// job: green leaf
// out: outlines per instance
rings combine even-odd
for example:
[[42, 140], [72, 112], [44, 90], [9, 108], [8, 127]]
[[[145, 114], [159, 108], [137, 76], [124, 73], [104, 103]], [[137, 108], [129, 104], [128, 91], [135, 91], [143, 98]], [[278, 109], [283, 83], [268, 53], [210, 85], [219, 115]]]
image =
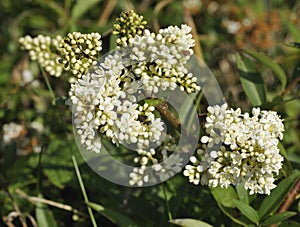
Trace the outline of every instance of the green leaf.
[[219, 187], [211, 188], [211, 190], [212, 194], [217, 202], [222, 205], [226, 207], [235, 207], [235, 205], [233, 202], [234, 199], [238, 199], [238, 198], [237, 194], [232, 186], [231, 186], [227, 188], [228, 189]]
[[290, 34], [291, 34], [294, 39], [295, 40], [299, 40], [300, 38], [300, 32], [299, 27], [292, 23], [288, 17], [287, 18], [285, 12], [282, 12], [281, 18], [282, 18], [286, 27], [286, 28]]
[[250, 206], [242, 201], [234, 199], [233, 202], [238, 209], [240, 210], [243, 215], [244, 215], [250, 220], [254, 223], [257, 224], [259, 223], [259, 216], [257, 212]]
[[300, 43], [298, 42], [291, 42], [289, 45], [293, 47], [300, 48]]
[[285, 221], [278, 226], [280, 227], [300, 227], [300, 223], [299, 222], [289, 221]]
[[0, 170], [2, 173], [6, 173], [6, 171], [14, 165], [15, 161], [17, 161], [18, 157], [17, 156], [17, 143], [13, 141], [12, 143], [4, 146], [2, 150], [0, 150], [1, 163]]
[[[56, 227], [57, 225], [57, 224], [50, 209], [43, 203], [38, 202], [36, 205], [35, 213], [36, 215], [36, 219], [38, 226], [49, 227]], [[40, 193], [38, 196], [39, 198], [43, 198], [43, 197]]]
[[179, 226], [186, 227], [211, 227], [213, 226], [209, 224], [198, 220], [186, 218], [187, 219], [175, 219], [168, 221], [171, 223]]
[[240, 80], [244, 90], [252, 105], [255, 106], [259, 106], [264, 103], [266, 102], [266, 93], [264, 83], [262, 78], [260, 74], [257, 70], [253, 62], [248, 59], [249, 58], [241, 57], [238, 53], [237, 55], [237, 65], [240, 76]]
[[87, 202], [88, 207], [89, 206], [96, 211], [99, 212], [99, 213], [104, 211], [105, 209], [102, 205], [95, 203], [91, 202]]
[[[292, 81], [299, 77], [300, 75], [300, 61], [295, 67], [292, 74], [291, 81]], [[300, 42], [299, 44], [299, 49], [300, 47]]]
[[36, 0], [35, 2], [42, 6], [44, 8], [48, 8], [52, 10], [56, 13], [63, 18], [64, 18], [65, 12], [62, 6], [54, 1], [53, 0], [51, 1], [52, 0], [47, 1], [41, 0]]
[[277, 187], [273, 190], [271, 194], [264, 199], [258, 211], [259, 216], [262, 220], [263, 219], [267, 217], [273, 213], [280, 205], [285, 198], [288, 193], [300, 176], [300, 171], [296, 171], [288, 177], [281, 181]]
[[86, 204], [101, 214], [109, 220], [115, 224], [121, 227], [132, 227], [137, 226], [132, 220], [125, 215], [119, 212], [115, 209], [111, 209], [105, 208], [101, 205], [96, 203], [90, 202], [89, 202]]
[[71, 14], [71, 19], [74, 23], [75, 22], [81, 17], [90, 9], [96, 5], [97, 3], [101, 1], [102, 0], [78, 0], [74, 7], [73, 8]]
[[284, 159], [288, 160], [288, 156], [287, 151], [286, 151], [284, 146], [283, 146], [282, 142], [279, 141], [278, 145], [279, 151], [280, 149], [280, 154], [283, 155]]
[[284, 101], [283, 97], [280, 95], [276, 96], [275, 96], [272, 101], [268, 102], [265, 102], [261, 107], [261, 109], [272, 109], [276, 106], [280, 106], [283, 105]]
[[266, 219], [262, 224], [265, 226], [269, 226], [273, 224], [278, 224], [278, 223], [283, 221], [297, 214], [296, 212], [287, 211], [282, 213], [276, 214]]
[[239, 184], [236, 186], [236, 190], [240, 201], [242, 201], [246, 204], [249, 204], [249, 199], [248, 192], [244, 187], [244, 182], [243, 184]]
[[278, 64], [272, 60], [272, 59], [265, 55], [264, 54], [249, 50], [245, 50], [246, 53], [255, 59], [262, 64], [270, 68], [281, 82], [283, 91], [286, 86], [287, 80], [287, 77], [284, 71], [279, 64]]
[[117, 45], [116, 40], [117, 40], [117, 36], [113, 34], [110, 35], [109, 47], [109, 51], [112, 51], [116, 49]]

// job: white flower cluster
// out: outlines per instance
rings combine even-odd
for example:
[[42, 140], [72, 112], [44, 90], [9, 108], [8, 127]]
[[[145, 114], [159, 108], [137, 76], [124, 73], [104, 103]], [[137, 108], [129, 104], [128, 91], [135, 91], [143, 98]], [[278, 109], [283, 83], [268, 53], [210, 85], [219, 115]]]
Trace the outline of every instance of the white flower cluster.
[[[183, 159], [179, 154], [174, 153], [177, 146], [172, 142], [172, 138], [169, 134], [165, 139], [164, 143], [161, 147], [161, 151], [159, 152], [152, 148], [148, 151], [140, 149], [137, 152], [138, 157], [135, 157], [134, 162], [139, 164], [139, 167], [135, 167], [129, 175], [130, 179], [129, 184], [132, 185], [142, 186], [146, 183], [149, 183], [151, 180], [151, 184], [165, 181], [171, 177], [175, 174], [181, 171]], [[159, 159], [157, 155], [158, 153], [163, 156]]]
[[58, 77], [60, 76], [64, 70], [71, 71], [72, 74], [80, 78], [82, 74], [86, 73], [91, 66], [97, 64], [97, 60], [102, 47], [101, 35], [98, 33], [81, 34], [80, 32], [74, 32], [68, 34], [64, 39], [60, 36], [56, 36], [54, 39], [48, 36], [40, 35], [34, 38], [32, 38], [28, 35], [19, 39], [19, 41], [23, 48], [29, 51], [30, 58], [39, 62], [39, 63], [50, 75]]
[[0, 144], [0, 145], [9, 146], [12, 142], [16, 142], [17, 146], [16, 145], [17, 150], [16, 151], [17, 155], [26, 155], [31, 152], [39, 153], [41, 150], [41, 144], [39, 143], [41, 135], [43, 134], [44, 128], [42, 124], [36, 121], [32, 121], [27, 127], [23, 125], [18, 124], [14, 122], [11, 122], [3, 125], [2, 130], [3, 135], [2, 139], [4, 144]]
[[29, 51], [29, 53], [31, 60], [35, 60], [39, 62], [39, 63], [50, 75], [58, 77], [62, 74], [63, 70], [64, 70], [63, 65], [59, 64], [57, 61], [59, 57], [59, 47], [62, 41], [62, 37], [61, 36], [57, 36], [54, 38], [50, 38], [49, 36], [39, 35], [37, 37], [33, 38], [28, 35], [20, 38], [19, 41], [23, 48]]
[[[95, 71], [82, 76], [83, 77], [73, 84], [69, 93], [73, 106], [74, 125], [80, 138], [80, 142], [89, 150], [99, 153], [101, 146], [101, 139], [99, 135], [104, 135], [117, 144], [136, 144], [140, 147], [147, 146], [152, 142], [158, 141], [164, 128], [163, 123], [159, 118], [155, 118], [153, 112], [155, 107], [145, 104], [141, 106], [135, 103], [135, 96], [133, 95], [136, 91], [137, 87], [134, 82], [130, 84], [125, 88], [121, 88], [121, 77], [126, 70], [122, 60], [122, 56], [118, 51], [113, 54], [106, 56], [104, 62], [99, 66], [95, 67]], [[142, 117], [143, 121], [138, 120]]]
[[138, 35], [129, 39], [129, 44], [132, 48], [132, 52], [130, 56], [131, 60], [136, 62], [136, 64], [132, 66], [136, 78], [140, 79], [146, 91], [150, 93], [152, 92], [157, 93], [159, 88], [163, 90], [169, 89], [174, 90], [178, 85], [182, 91], [186, 91], [190, 93], [200, 89], [196, 82], [197, 78], [192, 75], [185, 67], [185, 64], [193, 53], [192, 47], [194, 46], [195, 42], [190, 33], [191, 29], [188, 25], [181, 25], [181, 28], [174, 26], [170, 26], [165, 29], [161, 29], [158, 34], [151, 33], [149, 30], [144, 30], [144, 34], [142, 36]]
[[164, 129], [163, 124], [160, 118], [155, 118], [153, 112], [155, 108], [146, 104], [141, 106], [135, 103], [136, 101], [135, 96], [139, 88], [153, 93], [157, 93], [159, 87], [163, 90], [169, 89], [173, 91], [179, 83], [181, 89], [190, 92], [200, 89], [196, 82], [196, 77], [193, 77], [184, 66], [189, 57], [194, 52], [190, 48], [194, 45], [194, 41], [189, 33], [191, 29], [186, 25], [182, 25], [181, 28], [171, 26], [166, 29], [162, 29], [157, 36], [146, 30], [144, 36], [137, 35], [130, 39], [131, 46], [130, 53], [126, 50], [121, 49], [105, 57], [103, 62], [98, 66], [94, 66], [95, 72], [88, 73], [72, 85], [70, 92], [71, 101], [74, 106], [73, 110], [74, 118], [74, 124], [80, 137], [81, 144], [85, 145], [88, 150], [99, 152], [101, 147], [101, 140], [98, 134], [105, 135], [112, 140], [113, 143], [130, 144], [137, 144], [138, 148], [148, 147], [150, 143], [154, 143], [158, 142]]
[[13, 122], [11, 122], [7, 124], [4, 124], [2, 128], [3, 132], [3, 140], [4, 144], [7, 144], [11, 142], [19, 137], [20, 137], [22, 131], [25, 130], [23, 126]]
[[262, 111], [258, 108], [252, 108], [252, 117], [247, 113], [242, 114], [239, 108], [235, 110], [227, 108], [227, 104], [219, 105], [208, 107], [208, 114], [205, 125], [207, 136], [201, 137], [201, 142], [205, 144], [203, 150], [198, 150], [199, 159], [194, 156], [190, 158], [192, 164], [185, 167], [184, 175], [189, 177], [189, 181], [195, 184], [207, 184], [213, 187], [220, 186], [226, 188], [230, 185], [235, 185], [243, 183], [246, 190], [250, 189], [250, 194], [258, 193], [261, 194], [270, 194], [270, 190], [276, 188], [274, 175], [278, 175], [279, 171], [282, 167], [283, 157], [279, 154], [278, 143], [283, 137], [284, 126], [279, 116], [273, 111]]
[[33, 74], [32, 71], [28, 70], [29, 69], [25, 69], [22, 71], [21, 80], [19, 82], [20, 86], [25, 86], [30, 85], [32, 87], [38, 87], [39, 85], [39, 81], [35, 79]]
[[72, 73], [80, 78], [92, 65], [96, 65], [100, 51], [102, 50], [102, 46], [101, 35], [98, 33], [82, 34], [79, 32], [68, 33], [67, 37], [63, 41], [61, 47], [60, 45], [60, 49], [62, 56], [60, 62], [64, 64], [66, 70], [70, 70]]

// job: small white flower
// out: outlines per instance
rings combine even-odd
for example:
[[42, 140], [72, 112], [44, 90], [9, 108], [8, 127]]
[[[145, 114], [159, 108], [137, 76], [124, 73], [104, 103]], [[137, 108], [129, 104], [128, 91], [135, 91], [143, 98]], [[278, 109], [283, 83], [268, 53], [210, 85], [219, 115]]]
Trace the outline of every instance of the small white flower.
[[208, 107], [208, 113], [207, 120], [205, 124], [206, 132], [209, 135], [201, 137], [201, 142], [207, 144], [207, 148], [210, 149], [216, 145], [221, 145], [219, 151], [209, 150], [199, 153], [201, 159], [197, 160], [194, 156], [191, 160], [193, 165], [187, 165], [184, 175], [189, 177], [189, 181], [198, 184], [200, 179], [201, 184], [208, 184], [213, 187], [219, 185], [226, 188], [230, 185], [236, 185], [245, 182], [245, 188], [250, 190], [250, 194], [258, 193], [263, 194], [269, 194], [272, 189], [276, 187], [274, 183], [275, 177], [279, 172], [282, 167], [283, 157], [279, 154], [278, 141], [283, 138], [284, 125], [275, 111], [262, 111], [258, 108], [253, 108], [251, 117], [248, 113], [242, 114], [240, 109], [235, 110], [227, 108], [227, 104], [219, 105]]
[[11, 122], [7, 124], [4, 124], [2, 128], [3, 132], [3, 140], [4, 144], [7, 144], [11, 142], [15, 139], [17, 139], [20, 135], [23, 129], [24, 129], [23, 126], [18, 124], [14, 122]]

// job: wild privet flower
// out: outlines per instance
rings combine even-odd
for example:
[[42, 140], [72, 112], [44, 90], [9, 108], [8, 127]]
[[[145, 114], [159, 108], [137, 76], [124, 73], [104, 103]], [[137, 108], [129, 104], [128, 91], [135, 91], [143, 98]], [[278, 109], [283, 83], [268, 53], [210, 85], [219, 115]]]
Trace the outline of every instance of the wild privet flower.
[[60, 54], [59, 47], [62, 41], [62, 37], [61, 36], [57, 36], [54, 38], [48, 37], [50, 36], [38, 35], [37, 37], [33, 38], [28, 35], [19, 39], [19, 43], [20, 43], [22, 48], [28, 51], [30, 56], [31, 60], [38, 61], [42, 68], [43, 67], [45, 71], [49, 73], [50, 75], [58, 77], [62, 74], [63, 70], [63, 65], [59, 64], [57, 61], [60, 56], [59, 52]]
[[140, 166], [142, 167], [137, 167], [133, 168], [133, 172], [130, 173], [129, 176], [131, 179], [129, 180], [129, 184], [133, 186], [134, 185], [136, 185], [140, 187], [144, 185], [144, 183], [148, 183], [149, 181], [149, 173], [148, 175], [145, 171], [146, 167], [145, 165]]
[[230, 185], [244, 184], [244, 188], [250, 190], [250, 194], [258, 193], [261, 194], [270, 194], [270, 191], [276, 187], [274, 183], [275, 177], [279, 172], [282, 167], [283, 157], [279, 154], [278, 143], [283, 137], [284, 126], [280, 117], [273, 111], [263, 111], [258, 108], [252, 108], [252, 116], [248, 113], [242, 114], [240, 108], [235, 110], [227, 108], [227, 104], [219, 105], [208, 107], [208, 115], [206, 119], [205, 127], [207, 135], [202, 137], [203, 149], [199, 149], [196, 156], [190, 158], [191, 164], [185, 167], [184, 175], [188, 177], [190, 182], [196, 184], [207, 184], [213, 187], [219, 186], [226, 188]]
[[129, 44], [132, 49], [130, 56], [131, 60], [137, 62], [131, 67], [136, 79], [140, 79], [145, 89], [149, 93], [157, 93], [159, 89], [165, 90], [167, 89], [174, 90], [178, 85], [181, 90], [190, 93], [194, 92], [200, 89], [196, 82], [197, 78], [190, 73], [185, 66], [190, 57], [193, 53], [192, 47], [194, 46], [195, 42], [190, 33], [191, 29], [188, 25], [181, 25], [181, 27], [171, 26], [165, 29], [161, 29], [158, 34], [151, 33], [149, 30], [145, 30], [143, 36], [137, 35], [129, 40]]
[[[82, 145], [86, 146], [88, 150], [98, 152], [101, 147], [101, 137], [104, 136], [112, 140], [113, 143], [119, 144], [136, 144], [138, 148], [148, 147], [150, 144], [159, 142], [163, 129], [163, 124], [160, 118], [155, 118], [153, 112], [156, 109], [146, 103], [142, 105], [135, 104], [136, 100], [135, 96], [140, 89], [144, 90], [148, 93], [157, 93], [160, 89], [165, 90], [167, 89], [174, 90], [178, 85], [183, 92], [185, 90], [190, 93], [200, 89], [196, 82], [196, 78], [184, 66], [189, 58], [193, 53], [191, 47], [195, 44], [190, 33], [191, 28], [183, 24], [180, 28], [174, 25], [162, 30], [156, 35], [148, 30], [145, 30], [143, 34], [140, 32], [134, 33], [133, 30], [128, 33], [136, 35], [128, 40], [129, 47], [125, 49], [120, 48], [112, 54], [104, 57], [103, 63], [94, 67], [95, 72], [86, 73], [76, 82], [72, 86], [70, 93], [70, 98], [74, 107], [73, 109], [75, 118], [74, 123]], [[136, 22], [143, 25], [142, 18], [137, 16], [134, 12], [130, 12], [120, 17], [119, 22], [126, 24]], [[76, 55], [74, 48], [77, 44], [83, 42], [83, 38], [80, 38], [80, 33], [73, 33], [65, 44], [74, 43], [74, 47], [69, 47], [71, 55]], [[129, 22], [124, 21], [127, 14], [128, 18]], [[69, 57], [66, 62], [73, 61]], [[81, 47], [76, 51], [80, 54]]]
[[135, 35], [142, 35], [147, 23], [147, 22], [143, 20], [143, 16], [141, 16], [137, 14], [132, 10], [127, 12], [122, 12], [119, 18], [116, 19], [116, 23], [114, 25], [114, 29], [113, 34], [118, 35], [118, 39], [116, 41], [119, 46], [127, 46], [128, 44], [128, 40], [131, 38], [135, 37]]
[[11, 123], [4, 124], [2, 127], [3, 136], [3, 140], [4, 144], [8, 144], [13, 141], [13, 140], [18, 138], [21, 134], [21, 133], [24, 129], [24, 127], [23, 126], [18, 124], [14, 122], [9, 122]]
[[48, 36], [39, 35], [33, 39], [29, 36], [21, 37], [19, 41], [23, 48], [29, 51], [30, 58], [39, 62], [40, 65], [51, 75], [58, 77], [61, 75], [64, 70], [69, 71], [74, 75], [80, 78], [82, 74], [86, 73], [91, 66], [97, 64], [97, 60], [102, 49], [102, 44], [101, 37], [99, 33], [82, 34], [78, 32], [74, 32], [68, 34], [64, 39], [60, 36], [56, 36], [54, 39]]
[[81, 34], [80, 32], [74, 32], [68, 34], [63, 40], [63, 41], [59, 48], [61, 52], [61, 57], [59, 60], [60, 63], [64, 64], [65, 70], [71, 71], [71, 73], [79, 78], [88, 71], [88, 70], [92, 65], [96, 65], [98, 60], [99, 54], [102, 49], [102, 45], [101, 36], [99, 33]]
[[136, 154], [134, 161], [138, 166], [134, 168], [132, 172], [129, 175], [130, 179], [129, 183], [130, 185], [143, 186], [146, 182], [155, 183], [164, 181], [168, 179], [175, 174], [181, 171], [181, 169], [183, 166], [183, 159], [178, 153], [174, 153], [177, 147], [173, 137], [170, 135], [166, 135], [164, 139], [162, 144], [157, 149], [151, 148], [148, 150], [141, 149], [137, 149]]
[[16, 154], [19, 155], [26, 155], [31, 152], [39, 153], [41, 150], [40, 138], [44, 130], [43, 125], [36, 121], [32, 121], [28, 126], [18, 124], [14, 122], [7, 123], [2, 126], [2, 139], [3, 143], [0, 144], [1, 145], [3, 145], [2, 149], [6, 149], [5, 146], [9, 146], [12, 142], [16, 142]]
[[[126, 71], [120, 52], [115, 52], [114, 54], [106, 56], [103, 62], [99, 66], [95, 66], [95, 71], [85, 74], [72, 85], [69, 93], [73, 106], [74, 125], [80, 138], [80, 142], [89, 150], [99, 153], [101, 146], [101, 137], [105, 136], [117, 144], [136, 144], [140, 147], [147, 146], [152, 142], [158, 141], [164, 128], [163, 123], [159, 118], [155, 118], [153, 112], [155, 107], [145, 104], [141, 106], [133, 102], [136, 101], [132, 95], [137, 88], [134, 82], [126, 86], [120, 79]], [[138, 120], [142, 117], [143, 120]]]
[[[162, 156], [162, 162], [158, 163], [157, 164], [157, 159], [155, 158], [151, 160], [152, 164], [152, 166], [150, 166], [150, 162], [148, 163], [150, 159], [145, 156], [141, 157], [140, 161], [142, 164], [138, 167], [133, 168], [133, 172], [130, 173], [129, 176], [130, 177], [129, 184], [132, 185], [142, 186], [150, 181], [153, 181], [150, 183], [162, 182], [168, 179], [172, 176], [180, 171], [182, 167], [182, 164], [183, 158], [181, 158], [179, 154], [168, 154], [166, 150], [162, 150], [161, 152]], [[149, 150], [153, 150], [149, 152], [153, 153], [155, 152], [153, 148]], [[153, 156], [153, 154], [150, 155]]]
[[21, 76], [21, 80], [19, 81], [19, 85], [22, 86], [27, 86], [29, 85], [31, 87], [38, 87], [39, 85], [39, 81], [35, 79], [33, 74], [32, 71], [28, 70], [29, 69], [24, 69], [22, 72]]

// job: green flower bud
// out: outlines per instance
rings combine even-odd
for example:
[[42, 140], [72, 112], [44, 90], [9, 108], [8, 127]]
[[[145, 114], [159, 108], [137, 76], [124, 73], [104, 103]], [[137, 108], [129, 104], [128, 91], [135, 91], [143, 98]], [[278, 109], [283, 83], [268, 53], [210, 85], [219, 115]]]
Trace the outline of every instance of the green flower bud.
[[143, 20], [143, 16], [140, 16], [133, 11], [133, 10], [130, 11], [121, 13], [120, 17], [116, 19], [116, 23], [114, 25], [114, 29], [113, 34], [118, 35], [117, 44], [120, 46], [127, 46], [129, 38], [135, 37], [135, 35], [139, 35], [143, 34], [144, 29], [145, 30], [147, 22]]

